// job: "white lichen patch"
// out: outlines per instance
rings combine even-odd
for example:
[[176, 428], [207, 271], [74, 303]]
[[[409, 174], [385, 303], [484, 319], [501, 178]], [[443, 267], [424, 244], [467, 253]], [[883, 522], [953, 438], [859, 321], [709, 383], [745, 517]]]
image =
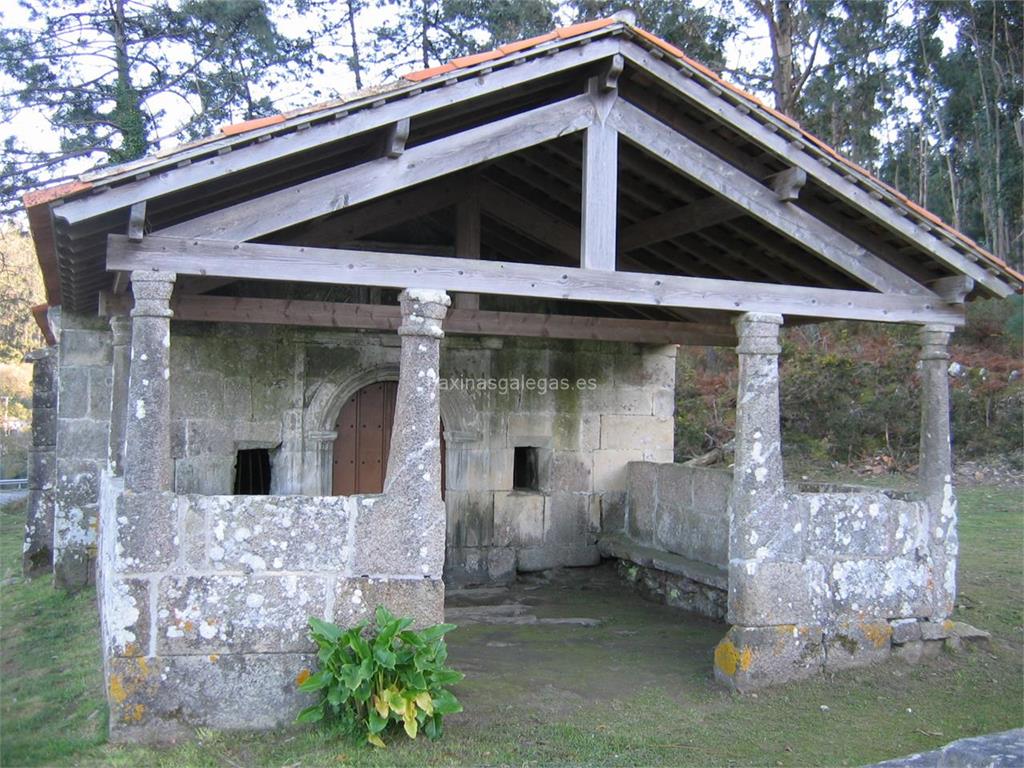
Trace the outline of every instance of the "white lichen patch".
[[124, 653], [127, 646], [137, 640], [134, 629], [140, 617], [139, 608], [127, 585], [119, 579], [112, 579], [103, 598], [103, 616], [106, 627], [106, 633], [111, 646], [115, 653]]

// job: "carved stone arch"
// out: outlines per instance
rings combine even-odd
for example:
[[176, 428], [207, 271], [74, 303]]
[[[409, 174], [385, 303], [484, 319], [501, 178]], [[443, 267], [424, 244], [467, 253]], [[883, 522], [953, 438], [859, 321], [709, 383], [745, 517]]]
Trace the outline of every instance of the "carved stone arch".
[[[359, 370], [346, 376], [322, 382], [313, 395], [307, 408], [305, 422], [308, 426], [306, 435], [307, 451], [312, 454], [310, 466], [314, 466], [317, 476], [315, 484], [316, 494], [326, 496], [332, 493], [332, 470], [334, 442], [337, 436], [335, 426], [342, 408], [347, 401], [364, 387], [372, 384], [399, 380], [399, 366], [395, 364], [385, 364]], [[481, 441], [482, 437], [476, 408], [468, 394], [460, 391], [447, 390], [439, 393], [439, 404], [445, 439], [451, 450], [458, 450], [462, 445]]]

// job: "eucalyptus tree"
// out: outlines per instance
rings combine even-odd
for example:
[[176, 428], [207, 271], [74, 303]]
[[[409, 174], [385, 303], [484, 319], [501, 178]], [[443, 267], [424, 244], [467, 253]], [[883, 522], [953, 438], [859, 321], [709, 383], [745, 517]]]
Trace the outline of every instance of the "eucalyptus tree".
[[732, 0], [717, 0], [713, 2], [698, 4], [690, 0], [571, 0], [564, 6], [576, 22], [610, 17], [618, 11], [627, 10], [634, 14], [637, 26], [649, 31], [678, 47], [688, 56], [719, 72], [725, 68], [725, 48], [728, 41], [737, 34], [738, 28]]
[[371, 53], [372, 61], [386, 78], [413, 68], [434, 66], [450, 59], [495, 47], [504, 43], [548, 32], [555, 24], [556, 3], [551, 0], [377, 0], [377, 8], [386, 14], [387, 19], [370, 30], [376, 45]]

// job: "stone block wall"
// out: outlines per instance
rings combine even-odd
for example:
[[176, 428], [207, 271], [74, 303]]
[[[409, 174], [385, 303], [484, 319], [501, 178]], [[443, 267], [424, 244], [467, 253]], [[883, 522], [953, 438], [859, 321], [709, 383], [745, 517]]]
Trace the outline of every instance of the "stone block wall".
[[[596, 563], [599, 557], [595, 544], [600, 529], [622, 529], [628, 461], [672, 459], [675, 348], [609, 343], [463, 337], [447, 337], [442, 342], [440, 403], [446, 439], [447, 579], [456, 584], [506, 581], [522, 570]], [[272, 451], [272, 494], [329, 494], [334, 424], [342, 404], [361, 387], [377, 381], [397, 379], [399, 351], [397, 335], [174, 322], [172, 326], [172, 450], [175, 460], [175, 489], [180, 493], [231, 494], [236, 450], [262, 446]], [[516, 446], [537, 448], [539, 481], [536, 491], [513, 490], [513, 459]]]
[[732, 474], [729, 470], [643, 462], [629, 464], [626, 532], [633, 541], [721, 569], [728, 566], [728, 539], [729, 533], [728, 504], [732, 486]]
[[111, 345], [109, 325], [106, 319], [64, 312], [61, 316], [58, 349], [58, 392], [56, 414], [56, 456], [54, 482], [53, 568], [56, 585], [70, 589], [80, 588], [94, 579], [100, 477], [108, 462], [111, 383]]
[[886, 658], [909, 641], [940, 641], [950, 634], [940, 602], [944, 573], [936, 572], [936, 547], [942, 549], [942, 561], [956, 555], [955, 542], [936, 540], [929, 524], [932, 517], [927, 502], [913, 495], [867, 488], [807, 485], [787, 490], [783, 500], [790, 528], [765, 537], [770, 521], [761, 529], [748, 529], [745, 534], [754, 556], [731, 564], [729, 575], [729, 621], [736, 624], [716, 650], [716, 674], [721, 680], [742, 691], [820, 672], [870, 664]]
[[27, 577], [51, 571], [53, 561], [54, 496], [56, 468], [57, 382], [57, 349], [45, 348], [26, 355], [26, 361], [33, 363], [32, 431], [28, 465], [29, 494], [23, 550], [23, 572]]
[[[410, 572], [368, 572], [367, 562], [393, 562], [374, 533], [385, 497], [215, 496], [117, 492], [116, 481], [104, 503], [100, 600], [107, 689], [111, 710], [112, 740], [163, 741], [190, 734], [195, 727], [260, 729], [287, 726], [306, 700], [296, 689], [296, 677], [314, 667], [313, 645], [306, 636], [309, 615], [349, 626], [367, 617], [379, 603], [426, 626], [442, 619], [444, 588], [436, 573]], [[385, 546], [401, 548], [401, 544], [389, 538]]]

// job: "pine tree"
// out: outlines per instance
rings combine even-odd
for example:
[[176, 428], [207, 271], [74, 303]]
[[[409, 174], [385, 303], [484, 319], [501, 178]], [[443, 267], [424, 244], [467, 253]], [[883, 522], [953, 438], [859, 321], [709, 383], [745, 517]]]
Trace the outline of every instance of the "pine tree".
[[[167, 138], [180, 139], [208, 133], [218, 124], [269, 113], [275, 109], [269, 95], [285, 75], [295, 81], [307, 46], [278, 34], [264, 0], [189, 0], [173, 5], [167, 0], [37, 0], [19, 7], [25, 19], [12, 20], [12, 11], [4, 12], [0, 41], [0, 69], [6, 86], [0, 94], [0, 114], [6, 126], [0, 195], [0, 215], [18, 209], [17, 197], [26, 189], [67, 178], [90, 166], [118, 163], [138, 158]], [[183, 104], [189, 116], [178, 124], [168, 125], [168, 108], [180, 113]], [[57, 138], [47, 146], [47, 131]]]

